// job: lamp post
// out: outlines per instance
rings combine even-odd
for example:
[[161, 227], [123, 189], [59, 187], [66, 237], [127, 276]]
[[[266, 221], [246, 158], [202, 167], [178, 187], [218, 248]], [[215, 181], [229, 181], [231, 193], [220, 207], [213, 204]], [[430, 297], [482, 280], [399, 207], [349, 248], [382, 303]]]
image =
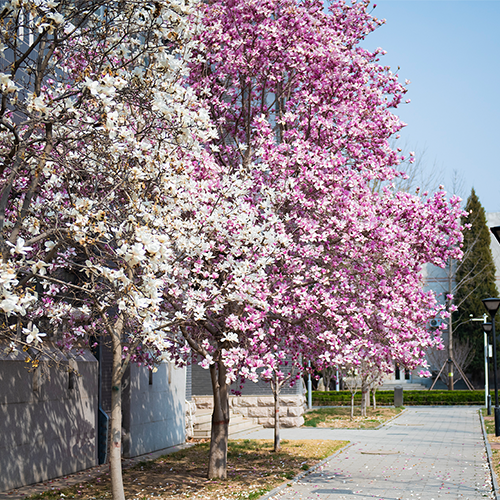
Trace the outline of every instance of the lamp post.
[[490, 230], [498, 242], [500, 243], [500, 226], [493, 226], [495, 227], [490, 227]]
[[483, 325], [484, 338], [485, 352], [485, 394], [486, 398], [485, 404], [487, 408], [487, 415], [491, 415], [491, 399], [489, 383], [489, 361], [490, 353], [489, 335], [492, 331], [493, 325], [490, 323], [484, 322]]
[[491, 323], [492, 323], [493, 351], [493, 363], [494, 381], [495, 403], [495, 434], [497, 437], [500, 436], [500, 411], [498, 397], [497, 367], [496, 335], [495, 330], [495, 316], [500, 306], [500, 298], [488, 298], [482, 300], [483, 303], [487, 311], [490, 315], [492, 319]]
[[[495, 324], [493, 318], [492, 323], [493, 341], [494, 373], [495, 381], [494, 379], [495, 386], [495, 390], [496, 408], [498, 407], [497, 384], [496, 372], [497, 368], [496, 351], [496, 345]], [[490, 227], [490, 231], [494, 236], [498, 243], [500, 243], [500, 226], [494, 226]], [[497, 424], [497, 414], [495, 408], [495, 426], [496, 436], [499, 436]]]

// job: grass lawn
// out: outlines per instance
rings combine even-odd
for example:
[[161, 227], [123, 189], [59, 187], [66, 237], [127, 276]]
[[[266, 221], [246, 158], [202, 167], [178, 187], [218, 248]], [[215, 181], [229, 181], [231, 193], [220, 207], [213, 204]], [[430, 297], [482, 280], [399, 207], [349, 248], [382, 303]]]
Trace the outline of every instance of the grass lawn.
[[[193, 499], [220, 500], [240, 500], [244, 499], [255, 500], [277, 486], [299, 474], [346, 445], [348, 441], [320, 440], [308, 440], [282, 441], [282, 450], [279, 454], [272, 451], [273, 445], [272, 440], [231, 440], [229, 444], [228, 457], [228, 480], [210, 480], [206, 479], [208, 459], [209, 443], [202, 443], [175, 453], [163, 456], [155, 460], [142, 462], [131, 468], [124, 470], [125, 497], [129, 500], [176, 499], [180, 497]], [[30, 499], [58, 500], [76, 498], [86, 500], [111, 499], [110, 478], [107, 474], [101, 477], [69, 489], [47, 492], [41, 495], [33, 495]]]
[[350, 420], [350, 407], [337, 407], [333, 408], [321, 408], [308, 411], [304, 416], [305, 422], [305, 426], [317, 427], [334, 428], [365, 429], [375, 428], [390, 419], [402, 412], [404, 408], [382, 407], [373, 410], [373, 408], [367, 408], [367, 417], [360, 417], [360, 408], [354, 408], [354, 418]]

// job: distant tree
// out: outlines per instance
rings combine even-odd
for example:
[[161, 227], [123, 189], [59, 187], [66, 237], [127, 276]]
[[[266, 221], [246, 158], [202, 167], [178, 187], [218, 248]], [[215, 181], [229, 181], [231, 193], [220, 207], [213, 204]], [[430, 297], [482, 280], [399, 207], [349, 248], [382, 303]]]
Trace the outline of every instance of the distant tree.
[[326, 365], [321, 371], [321, 373], [326, 392], [330, 390], [331, 381], [335, 379], [336, 381], [336, 375], [338, 372], [338, 367], [333, 365]]
[[454, 322], [457, 326], [457, 338], [462, 341], [468, 340], [474, 352], [474, 357], [470, 365], [470, 371], [475, 374], [483, 372], [484, 364], [483, 332], [478, 324], [469, 322], [470, 317], [480, 317], [485, 311], [481, 301], [485, 298], [499, 296], [495, 281], [495, 268], [490, 247], [490, 233], [486, 223], [485, 212], [473, 188], [465, 208], [469, 215], [463, 222], [469, 224], [471, 230], [465, 231], [463, 246], [464, 256], [462, 261], [456, 269], [455, 278], [456, 283], [461, 283], [454, 293], [454, 302], [457, 308], [453, 318]]

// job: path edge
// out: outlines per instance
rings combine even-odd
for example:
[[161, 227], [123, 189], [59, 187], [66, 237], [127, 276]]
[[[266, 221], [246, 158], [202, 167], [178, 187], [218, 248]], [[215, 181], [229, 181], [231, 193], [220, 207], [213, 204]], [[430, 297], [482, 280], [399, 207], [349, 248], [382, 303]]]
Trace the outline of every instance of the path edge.
[[487, 436], [486, 429], [483, 416], [480, 408], [478, 412], [480, 419], [483, 437], [485, 444], [490, 472], [492, 480], [492, 487], [495, 500], [500, 500], [499, 489], [497, 478], [494, 470], [492, 458], [492, 452], [490, 444]]
[[394, 416], [390, 419], [384, 422], [378, 426], [369, 430], [378, 430], [382, 428], [394, 420], [398, 418], [404, 414], [407, 410], [406, 406], [400, 413]]
[[286, 488], [297, 482], [323, 465], [355, 444], [354, 441], [353, 443], [349, 443], [340, 449], [330, 456], [322, 460], [306, 471], [305, 471], [292, 479], [275, 488], [269, 492], [259, 498], [258, 500], [267, 500], [280, 492]]

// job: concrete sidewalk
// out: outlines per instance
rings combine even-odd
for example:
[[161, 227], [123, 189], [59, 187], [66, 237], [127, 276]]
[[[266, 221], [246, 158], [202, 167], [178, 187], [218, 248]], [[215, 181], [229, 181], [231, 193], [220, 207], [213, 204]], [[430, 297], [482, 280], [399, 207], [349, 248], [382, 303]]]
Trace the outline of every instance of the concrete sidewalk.
[[[282, 439], [330, 439], [349, 440], [351, 445], [329, 461], [301, 479], [280, 491], [275, 490], [264, 497], [282, 500], [341, 500], [360, 500], [367, 499], [390, 500], [476, 499], [493, 498], [490, 472], [477, 407], [410, 407], [399, 417], [377, 430], [342, 430], [310, 428], [282, 429]], [[102, 474], [107, 465], [69, 476], [22, 488], [9, 492], [0, 493], [0, 499], [21, 499], [28, 495], [72, 485]], [[273, 428], [239, 434], [233, 438], [273, 439]], [[170, 449], [134, 459], [139, 460], [149, 459], [175, 449]]]
[[[352, 445], [310, 474], [278, 492], [272, 492], [268, 497], [283, 500], [313, 499], [320, 500], [359, 500], [368, 499], [401, 500], [474, 499], [494, 498], [492, 491], [491, 478], [477, 407], [410, 407], [402, 415], [378, 430], [344, 430], [305, 428], [282, 430], [282, 439], [339, 439], [351, 441]], [[272, 439], [273, 429], [264, 430], [240, 435], [237, 437], [256, 439]]]

